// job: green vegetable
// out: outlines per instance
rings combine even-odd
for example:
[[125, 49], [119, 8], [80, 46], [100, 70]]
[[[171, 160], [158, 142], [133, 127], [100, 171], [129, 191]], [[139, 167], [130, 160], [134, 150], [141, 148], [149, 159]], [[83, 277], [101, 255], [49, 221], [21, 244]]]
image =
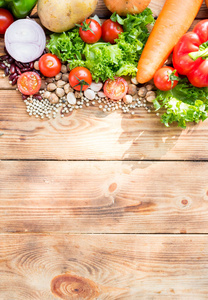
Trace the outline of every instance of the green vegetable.
[[[73, 68], [81, 65], [87, 67], [91, 71], [93, 80], [97, 81], [100, 80], [104, 81], [109, 78], [113, 79], [115, 76], [136, 75], [137, 69], [135, 65], [129, 56], [127, 60], [127, 56], [125, 53], [125, 48], [121, 49], [118, 44], [113, 45], [104, 43], [96, 43], [91, 45], [86, 43], [83, 53], [85, 57], [85, 61], [74, 60], [70, 62], [70, 67]], [[126, 46], [131, 47], [129, 44]]]
[[70, 67], [73, 68], [79, 66], [84, 66], [91, 71], [93, 80], [97, 81], [101, 80], [104, 81], [110, 78], [112, 79], [116, 76], [123, 76], [127, 75], [136, 76], [138, 61], [149, 35], [147, 25], [154, 23], [154, 19], [152, 15], [152, 11], [148, 8], [140, 14], [136, 15], [128, 15], [124, 18], [115, 14], [111, 15], [114, 20], [118, 20], [123, 26], [124, 32], [119, 35], [115, 45], [112, 45], [108, 43], [100, 42], [93, 44], [85, 44], [79, 36], [79, 29], [75, 28], [71, 31], [60, 34], [52, 34], [49, 42], [47, 46], [50, 52], [57, 55], [62, 61], [66, 61], [70, 63]]
[[24, 18], [28, 15], [37, 2], [37, 0], [0, 0], [0, 7], [6, 8], [12, 12], [13, 16], [15, 16], [17, 19]]
[[47, 45], [48, 50], [52, 53], [58, 56], [63, 62], [67, 61], [80, 60], [82, 59], [82, 53], [84, 49], [85, 45], [85, 44], [79, 35], [79, 30], [78, 28], [74, 28], [73, 30], [59, 34], [60, 33], [55, 33], [50, 36], [50, 39]]
[[170, 124], [177, 121], [179, 127], [186, 128], [187, 122], [194, 122], [198, 123], [201, 119], [203, 121], [207, 119], [208, 105], [208, 88], [197, 88], [192, 85], [188, 83], [187, 79], [182, 79], [175, 88], [171, 90], [166, 92], [158, 90], [158, 94], [156, 98], [153, 103], [156, 111], [160, 110], [161, 108], [165, 108], [166, 112], [162, 114], [161, 122], [165, 124], [168, 128]]

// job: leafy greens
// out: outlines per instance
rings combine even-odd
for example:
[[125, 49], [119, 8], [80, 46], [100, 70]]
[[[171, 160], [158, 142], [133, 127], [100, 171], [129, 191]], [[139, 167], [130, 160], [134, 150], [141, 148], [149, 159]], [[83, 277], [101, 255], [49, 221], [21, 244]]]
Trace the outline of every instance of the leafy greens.
[[115, 14], [114, 13], [111, 17], [113, 21], [118, 21], [123, 26], [124, 32], [120, 34], [114, 45], [108, 43], [100, 42], [93, 44], [85, 44], [80, 37], [78, 28], [59, 34], [56, 33], [51, 35], [51, 39], [47, 45], [48, 50], [52, 53], [57, 55], [63, 62], [67, 61], [70, 65], [70, 69], [79, 66], [83, 66], [87, 68], [91, 71], [93, 80], [97, 81], [101, 80], [104, 81], [110, 78], [112, 79], [116, 76], [123, 76], [128, 75], [135, 76], [137, 71], [137, 64], [145, 44], [148, 38], [149, 34], [147, 27], [148, 24], [154, 24], [154, 19], [152, 15], [152, 11], [147, 7], [141, 14], [133, 15], [127, 15], [127, 17], [121, 17]]
[[171, 90], [166, 92], [158, 90], [158, 94], [156, 98], [153, 103], [156, 110], [157, 111], [162, 108], [166, 110], [163, 114], [161, 120], [167, 127], [174, 122], [177, 122], [179, 127], [186, 128], [187, 122], [194, 122], [198, 123], [201, 119], [203, 121], [207, 119], [208, 105], [208, 88], [197, 88], [190, 84], [187, 79], [182, 79], [175, 88]]

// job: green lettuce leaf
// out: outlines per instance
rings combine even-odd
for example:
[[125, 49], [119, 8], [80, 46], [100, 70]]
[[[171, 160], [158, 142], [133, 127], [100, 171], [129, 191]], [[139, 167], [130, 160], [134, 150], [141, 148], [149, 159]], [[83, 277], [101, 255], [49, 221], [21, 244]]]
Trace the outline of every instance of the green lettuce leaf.
[[124, 32], [120, 34], [114, 45], [108, 43], [100, 42], [93, 44], [87, 44], [83, 42], [79, 35], [79, 30], [78, 28], [59, 34], [55, 33], [51, 35], [51, 39], [47, 45], [48, 50], [59, 57], [64, 62], [68, 62], [71, 69], [78, 66], [84, 66], [91, 71], [93, 80], [97, 81], [101, 80], [105, 82], [108, 78], [112, 79], [116, 76], [124, 76], [128, 75], [136, 77], [138, 61], [149, 35], [147, 25], [154, 23], [154, 19], [152, 15], [152, 11], [148, 8], [140, 14], [134, 15], [127, 15], [127, 17], [121, 17], [114, 13], [111, 18], [116, 21], [123, 24]]
[[187, 122], [193, 122], [197, 123], [201, 120], [203, 121], [207, 119], [208, 105], [208, 88], [197, 88], [192, 85], [185, 79], [184, 79], [173, 89], [169, 91], [165, 92], [158, 90], [157, 95], [158, 93], [157, 97], [153, 103], [156, 110], [157, 111], [163, 108], [165, 111], [162, 116], [161, 121], [167, 127], [174, 122], [177, 122], [179, 127], [186, 128]]

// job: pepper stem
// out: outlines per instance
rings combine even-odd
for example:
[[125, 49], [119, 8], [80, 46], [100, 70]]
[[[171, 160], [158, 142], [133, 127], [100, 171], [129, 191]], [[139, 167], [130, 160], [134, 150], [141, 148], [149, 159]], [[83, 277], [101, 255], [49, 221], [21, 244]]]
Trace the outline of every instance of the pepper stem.
[[188, 54], [191, 59], [195, 61], [199, 58], [203, 58], [204, 59], [208, 58], [208, 43], [207, 42], [203, 43], [201, 46], [200, 44], [199, 51], [193, 52], [192, 52]]

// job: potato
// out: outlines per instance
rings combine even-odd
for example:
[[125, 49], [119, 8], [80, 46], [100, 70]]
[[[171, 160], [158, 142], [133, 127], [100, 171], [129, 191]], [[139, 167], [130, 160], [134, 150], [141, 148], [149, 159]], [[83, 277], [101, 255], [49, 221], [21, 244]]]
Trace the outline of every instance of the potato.
[[43, 26], [44, 26], [51, 31], [56, 32], [61, 32], [66, 31], [74, 27], [76, 23], [81, 23], [84, 19], [90, 16], [94, 11], [96, 7], [98, 0], [66, 0], [62, 1], [58, 0], [39, 0], [37, 8], [39, 17]]

